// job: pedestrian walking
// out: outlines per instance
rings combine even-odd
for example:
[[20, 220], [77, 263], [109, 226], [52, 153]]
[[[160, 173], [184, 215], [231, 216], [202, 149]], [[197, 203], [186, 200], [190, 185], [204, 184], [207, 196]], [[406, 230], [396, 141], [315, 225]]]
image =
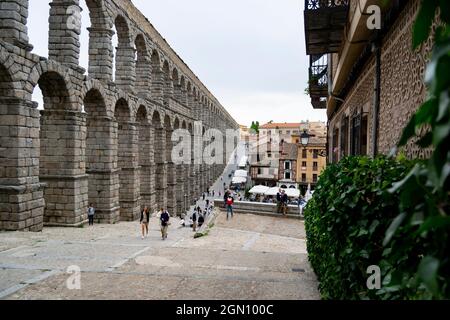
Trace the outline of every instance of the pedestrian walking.
[[192, 216], [193, 227], [193, 231], [196, 232], [197, 227], [197, 223], [198, 215], [197, 208], [195, 208], [193, 213]]
[[206, 207], [209, 207], [209, 204], [210, 200], [208, 199], [206, 199]]
[[281, 198], [282, 206], [282, 212], [284, 216], [286, 216], [288, 207], [288, 198], [287, 194], [283, 189]]
[[205, 201], [205, 193], [203, 193], [202, 196], [203, 201]]
[[161, 217], [160, 215], [161, 229], [162, 238], [163, 240], [167, 239], [168, 233], [168, 228], [170, 224], [170, 216], [167, 210], [164, 210], [162, 207], [161, 209]]
[[89, 226], [93, 226], [94, 224], [95, 209], [93, 204], [91, 203], [89, 206], [87, 213], [88, 213]]
[[148, 227], [150, 219], [150, 213], [148, 207], [145, 207], [141, 212], [140, 222], [142, 231], [142, 239], [149, 236], [148, 235], [149, 231]]
[[281, 213], [282, 203], [282, 191], [280, 188], [276, 195], [277, 209], [277, 213]]
[[204, 223], [205, 219], [204, 214], [200, 213], [199, 215], [198, 222], [198, 226], [201, 227]]
[[230, 217], [230, 215], [232, 219], [233, 217], [233, 209], [234, 199], [230, 196], [229, 195], [226, 202], [227, 210], [227, 219], [228, 221]]

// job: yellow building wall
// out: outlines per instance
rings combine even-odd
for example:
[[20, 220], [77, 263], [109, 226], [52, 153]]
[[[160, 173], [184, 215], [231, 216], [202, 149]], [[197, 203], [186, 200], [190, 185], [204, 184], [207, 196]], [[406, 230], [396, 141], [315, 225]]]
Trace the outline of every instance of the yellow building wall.
[[[307, 157], [303, 159], [303, 150], [306, 148], [300, 145], [299, 145], [298, 149], [297, 168], [297, 176], [296, 178], [298, 183], [303, 184], [315, 184], [313, 181], [313, 175], [317, 173], [318, 179], [326, 166], [326, 157], [321, 157], [320, 155], [316, 158], [314, 158], [314, 154], [313, 150], [317, 150], [321, 153], [325, 153], [325, 146], [306, 146], [307, 153]], [[306, 182], [303, 182], [302, 178], [302, 174], [306, 174]], [[317, 170], [314, 170], [314, 162], [317, 162]], [[306, 162], [306, 167], [303, 166], [303, 162]]]

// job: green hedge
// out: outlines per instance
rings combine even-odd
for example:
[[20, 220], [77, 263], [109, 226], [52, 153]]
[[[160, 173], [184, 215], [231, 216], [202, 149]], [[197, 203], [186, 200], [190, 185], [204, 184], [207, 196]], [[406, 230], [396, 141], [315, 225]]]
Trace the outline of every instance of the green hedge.
[[[397, 229], [388, 246], [383, 246], [386, 235], [392, 229], [393, 222], [399, 214], [399, 194], [388, 191], [396, 181], [402, 180], [414, 164], [405, 160], [396, 160], [381, 156], [374, 159], [363, 157], [350, 157], [343, 159], [340, 163], [329, 166], [321, 176], [313, 198], [309, 203], [305, 211], [305, 220], [309, 258], [320, 282], [319, 289], [324, 299], [412, 299], [429, 297], [429, 293], [416, 277], [417, 267], [423, 257], [424, 245], [411, 232], [412, 226]], [[366, 271], [372, 264], [380, 267], [383, 281], [381, 290], [368, 290], [367, 281], [370, 275]]]

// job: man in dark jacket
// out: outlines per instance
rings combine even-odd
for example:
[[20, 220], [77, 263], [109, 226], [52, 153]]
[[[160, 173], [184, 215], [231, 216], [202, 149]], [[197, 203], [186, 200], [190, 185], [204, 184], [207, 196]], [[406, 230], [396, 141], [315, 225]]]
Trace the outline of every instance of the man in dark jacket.
[[288, 204], [288, 197], [286, 192], [284, 191], [283, 190], [281, 197], [282, 207], [282, 211], [283, 215], [285, 215], [287, 214]]
[[168, 212], [162, 208], [161, 211], [160, 222], [161, 220], [161, 228], [162, 238], [163, 240], [167, 239], [168, 233], [168, 228], [169, 224], [170, 216]]
[[280, 189], [276, 196], [277, 208], [277, 213], [281, 213], [282, 203], [282, 198], [281, 189]]

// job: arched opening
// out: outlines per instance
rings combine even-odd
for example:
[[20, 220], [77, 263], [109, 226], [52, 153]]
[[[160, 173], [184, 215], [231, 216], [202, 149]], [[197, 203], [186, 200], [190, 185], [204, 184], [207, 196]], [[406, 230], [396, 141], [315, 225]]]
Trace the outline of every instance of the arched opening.
[[136, 120], [138, 127], [138, 162], [140, 169], [140, 184], [141, 206], [141, 210], [146, 206], [151, 208], [152, 204], [151, 193], [151, 179], [152, 175], [151, 170], [151, 128], [148, 119], [147, 111], [145, 106], [141, 105], [138, 110]]
[[48, 225], [55, 225], [74, 226], [82, 224], [87, 219], [86, 212], [88, 198], [87, 189], [87, 180], [85, 168], [85, 119], [80, 110], [73, 111], [69, 99], [70, 95], [64, 78], [56, 72], [51, 71], [41, 74], [38, 84], [42, 92], [44, 104], [40, 120], [40, 144], [39, 175], [40, 181], [47, 184], [44, 194], [46, 204], [44, 216], [44, 223]]
[[155, 180], [154, 184], [155, 196], [155, 201], [156, 209], [167, 208], [167, 180], [165, 160], [165, 131], [162, 125], [161, 120], [159, 113], [155, 111], [152, 118], [152, 127], [154, 131], [154, 152], [153, 156], [155, 165]]
[[120, 219], [123, 221], [133, 221], [139, 217], [139, 203], [140, 193], [139, 172], [137, 164], [138, 157], [136, 127], [131, 121], [131, 115], [129, 106], [126, 100], [122, 98], [117, 101], [115, 109], [115, 118], [118, 125], [117, 135], [118, 149], [118, 155], [117, 160], [120, 171], [119, 178], [119, 185]]
[[187, 106], [187, 102], [186, 85], [186, 81], [184, 76], [181, 76], [180, 81], [180, 102], [185, 106]]
[[136, 63], [135, 61], [136, 69], [136, 81], [135, 88], [139, 95], [144, 96], [148, 93], [149, 94], [151, 82], [151, 61], [143, 35], [139, 34], [135, 39], [136, 55]]
[[172, 72], [172, 79], [173, 85], [174, 99], [178, 101], [179, 102], [181, 102], [181, 92], [180, 81], [178, 71], [175, 67]]
[[163, 79], [164, 87], [163, 85], [164, 91], [164, 104], [168, 106], [170, 98], [174, 95], [173, 94], [174, 90], [170, 72], [170, 67], [168, 61], [164, 61], [162, 72], [163, 72]]
[[161, 62], [159, 54], [157, 50], [153, 50], [151, 58], [152, 75], [151, 78], [151, 89], [152, 99], [157, 102], [161, 104], [163, 103], [163, 98], [164, 92], [163, 88], [164, 86], [162, 69], [161, 68]]
[[134, 84], [135, 78], [135, 48], [131, 44], [130, 37], [130, 33], [128, 24], [126, 20], [123, 16], [118, 15], [115, 20], [114, 24], [117, 34], [118, 41], [118, 45], [116, 49], [115, 62], [115, 82], [119, 88], [126, 90], [132, 88]]

